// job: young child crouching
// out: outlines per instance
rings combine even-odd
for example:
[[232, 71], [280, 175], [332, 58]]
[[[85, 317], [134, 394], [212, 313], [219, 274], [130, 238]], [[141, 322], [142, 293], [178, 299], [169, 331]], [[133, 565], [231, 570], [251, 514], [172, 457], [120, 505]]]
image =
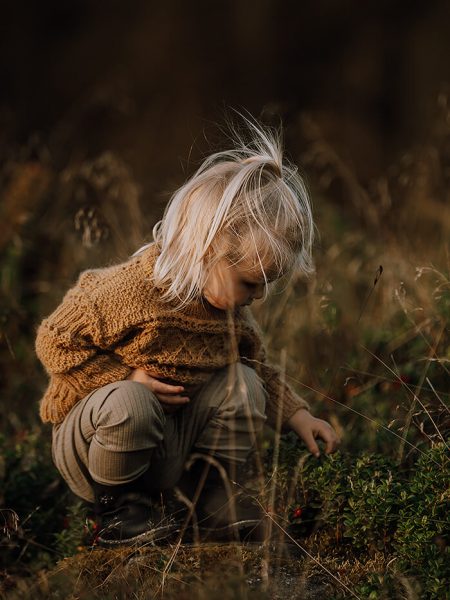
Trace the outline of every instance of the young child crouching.
[[[53, 423], [52, 459], [73, 493], [94, 505], [100, 530], [99, 541], [105, 545], [146, 542], [164, 537], [177, 526], [172, 517], [159, 514], [152, 497], [179, 484], [190, 455], [222, 467], [228, 473], [246, 461], [265, 422], [275, 428], [280, 413], [282, 427], [295, 431], [313, 454], [319, 455], [316, 437], [326, 442], [325, 452], [333, 452], [339, 440], [329, 424], [312, 416], [306, 403], [283, 380], [278, 369], [267, 361], [261, 333], [248, 306], [265, 295], [269, 283], [294, 269], [310, 272], [313, 225], [308, 195], [295, 167], [284, 163], [278, 135], [249, 120], [250, 144], [236, 138], [235, 148], [211, 155], [170, 200], [162, 220], [154, 227], [154, 240], [123, 264], [84, 272], [59, 306], [39, 327], [35, 349], [51, 379], [39, 408], [42, 421]], [[201, 521], [211, 528], [244, 527], [252, 523], [252, 515], [235, 507], [234, 518], [203, 509], [209, 501], [203, 493], [200, 500]]]

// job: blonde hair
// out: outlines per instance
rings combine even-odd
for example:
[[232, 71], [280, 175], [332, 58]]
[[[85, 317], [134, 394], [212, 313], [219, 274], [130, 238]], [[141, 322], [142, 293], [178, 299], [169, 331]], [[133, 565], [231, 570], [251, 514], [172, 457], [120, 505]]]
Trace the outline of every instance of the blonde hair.
[[160, 251], [155, 263], [153, 276], [155, 285], [163, 289], [162, 299], [175, 303], [176, 310], [201, 297], [209, 273], [218, 260], [225, 257], [234, 265], [248, 259], [260, 266], [264, 279], [267, 284], [267, 265], [271, 265], [276, 278], [296, 268], [305, 273], [312, 271], [311, 253], [314, 229], [308, 192], [297, 168], [283, 160], [281, 135], [280, 131], [263, 126], [254, 120], [243, 117], [248, 129], [246, 139], [231, 124], [231, 131], [234, 148], [215, 153], [208, 157], [189, 180], [174, 193], [167, 206], [162, 219], [153, 229], [153, 237]]

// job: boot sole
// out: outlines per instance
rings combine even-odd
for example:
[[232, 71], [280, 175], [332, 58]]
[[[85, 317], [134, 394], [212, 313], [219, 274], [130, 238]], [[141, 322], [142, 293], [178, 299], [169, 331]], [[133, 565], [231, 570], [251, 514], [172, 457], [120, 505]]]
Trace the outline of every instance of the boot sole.
[[[111, 540], [103, 538], [99, 535], [96, 540], [96, 544], [102, 547], [109, 547], [111, 548], [128, 545], [143, 545], [150, 542], [154, 543], [164, 541], [174, 536], [181, 531], [179, 527], [167, 525], [169, 526], [159, 527], [129, 538], [123, 538], [119, 540]], [[261, 520], [249, 519], [234, 522], [223, 526], [209, 527], [199, 526], [198, 531], [200, 539], [209, 536], [213, 539], [237, 534], [241, 534], [243, 530], [252, 529], [256, 528], [261, 524]], [[191, 536], [193, 531], [189, 528]]]
[[261, 520], [249, 519], [237, 521], [223, 526], [202, 526], [198, 526], [198, 536], [200, 542], [223, 542], [227, 543], [234, 542], [260, 541], [265, 539], [265, 535], [259, 529], [261, 525]]
[[122, 546], [143, 545], [152, 542], [159, 542], [167, 539], [180, 530], [172, 525], [160, 527], [146, 531], [136, 536], [128, 538], [122, 538], [117, 540], [113, 540], [102, 538], [100, 534], [96, 539], [96, 544], [102, 547], [111, 548]]

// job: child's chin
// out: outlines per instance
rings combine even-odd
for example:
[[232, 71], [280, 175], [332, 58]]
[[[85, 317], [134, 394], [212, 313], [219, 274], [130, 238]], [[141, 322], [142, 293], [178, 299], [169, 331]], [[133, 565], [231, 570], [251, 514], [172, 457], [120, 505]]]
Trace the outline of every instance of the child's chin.
[[210, 305], [217, 309], [222, 310], [228, 310], [229, 307], [227, 303], [214, 298], [204, 296]]
[[243, 306], [243, 304], [229, 300], [223, 300], [216, 298], [209, 297], [205, 297], [210, 305], [217, 309], [226, 311], [227, 310], [233, 310], [240, 306]]
[[234, 310], [240, 306], [239, 304], [231, 302], [216, 302], [212, 305], [217, 309], [225, 311], [230, 310]]

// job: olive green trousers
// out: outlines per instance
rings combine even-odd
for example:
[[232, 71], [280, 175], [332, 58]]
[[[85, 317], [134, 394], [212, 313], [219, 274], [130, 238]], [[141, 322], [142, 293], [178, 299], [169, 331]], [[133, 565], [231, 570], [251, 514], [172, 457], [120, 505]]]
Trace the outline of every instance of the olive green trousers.
[[52, 455], [54, 463], [72, 491], [78, 496], [89, 502], [94, 502], [92, 480], [105, 485], [122, 484], [133, 480], [144, 474], [152, 493], [172, 488], [183, 474], [184, 466], [191, 453], [199, 452], [233, 464], [240, 464], [246, 461], [264, 424], [266, 395], [262, 382], [254, 370], [240, 363], [236, 363], [215, 373], [205, 384], [194, 389], [190, 395], [190, 402], [167, 415], [156, 396], [143, 384], [128, 380], [115, 382], [95, 390], [74, 406], [62, 422], [53, 427]]

